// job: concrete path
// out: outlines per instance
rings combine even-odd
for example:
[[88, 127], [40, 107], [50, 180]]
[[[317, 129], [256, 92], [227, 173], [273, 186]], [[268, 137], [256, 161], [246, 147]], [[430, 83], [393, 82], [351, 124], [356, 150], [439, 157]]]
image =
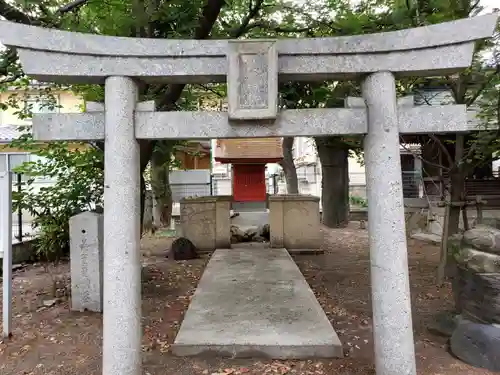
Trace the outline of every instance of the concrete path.
[[342, 346], [338, 337], [306, 281], [293, 260], [285, 249], [244, 248], [219, 249], [213, 255], [201, 279], [172, 348], [174, 354], [181, 356], [190, 356], [210, 353], [221, 356], [238, 357], [268, 357], [278, 359], [302, 359], [318, 357], [343, 357]]

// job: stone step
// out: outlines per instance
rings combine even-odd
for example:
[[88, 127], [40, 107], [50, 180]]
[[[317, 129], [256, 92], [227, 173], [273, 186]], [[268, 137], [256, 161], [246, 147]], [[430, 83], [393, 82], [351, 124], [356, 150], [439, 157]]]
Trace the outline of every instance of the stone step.
[[300, 359], [343, 356], [342, 344], [315, 296], [294, 261], [285, 249], [253, 248], [217, 249], [206, 268], [186, 314], [172, 348], [174, 354], [180, 356], [191, 356], [212, 353], [220, 356], [237, 357], [261, 357], [279, 359]]

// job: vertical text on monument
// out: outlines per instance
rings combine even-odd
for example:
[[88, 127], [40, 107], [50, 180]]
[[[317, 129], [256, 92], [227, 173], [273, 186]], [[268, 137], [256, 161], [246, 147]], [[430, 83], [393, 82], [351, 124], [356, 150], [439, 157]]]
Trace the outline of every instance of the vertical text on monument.
[[228, 98], [229, 118], [237, 120], [268, 119], [275, 119], [277, 115], [278, 79], [278, 56], [275, 41], [229, 41], [228, 46]]
[[73, 216], [70, 220], [70, 249], [72, 310], [81, 311], [87, 310], [97, 312], [102, 312], [103, 286], [103, 217], [101, 214], [90, 212], [86, 212]]

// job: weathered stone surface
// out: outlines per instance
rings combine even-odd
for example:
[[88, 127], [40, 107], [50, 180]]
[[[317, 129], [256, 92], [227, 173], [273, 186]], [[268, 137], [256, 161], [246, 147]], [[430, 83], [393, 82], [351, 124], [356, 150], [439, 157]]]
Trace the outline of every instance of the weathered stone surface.
[[500, 218], [490, 217], [483, 217], [483, 220], [482, 218], [481, 223], [476, 223], [477, 219], [474, 220], [472, 224], [473, 227], [481, 225], [488, 226], [498, 229], [500, 229]]
[[277, 118], [278, 84], [278, 52], [276, 48], [276, 41], [264, 40], [235, 40], [228, 43], [228, 110], [229, 118], [235, 120], [254, 120], [273, 119]]
[[231, 225], [230, 232], [231, 230], [231, 243], [254, 242], [269, 242], [269, 223], [261, 226], [255, 226], [249, 227], [244, 230], [237, 225]]
[[278, 248], [284, 247], [287, 249], [319, 249], [323, 241], [320, 227], [319, 198], [315, 196], [298, 195], [274, 195], [269, 197], [270, 221], [270, 239], [271, 247]]
[[71, 306], [72, 310], [81, 311], [87, 310], [97, 312], [102, 312], [103, 294], [103, 215], [92, 212], [85, 212], [72, 217], [69, 224], [70, 230], [70, 257], [71, 279]]
[[[321, 136], [351, 134], [366, 134], [368, 130], [366, 109], [323, 108], [321, 109], [312, 109], [282, 110], [275, 121], [264, 126], [255, 126], [252, 121], [239, 121], [236, 127], [230, 120], [226, 112], [211, 111], [207, 112], [135, 112], [135, 134], [138, 139], [185, 139], [238, 138], [297, 136]], [[33, 118], [34, 138], [41, 141], [62, 140], [84, 141], [104, 139], [104, 112], [99, 113], [76, 113], [38, 114]], [[477, 124], [467, 123], [466, 107], [462, 105], [445, 105], [441, 106], [404, 108], [398, 110], [399, 130], [402, 134], [414, 134], [448, 132], [452, 130], [458, 132], [476, 130]], [[331, 127], [332, 122], [337, 123], [336, 127]]]
[[491, 371], [500, 371], [500, 328], [490, 325], [476, 323], [468, 321], [461, 321], [458, 325], [451, 338], [450, 343], [451, 350], [458, 358], [471, 365], [478, 367], [487, 369]]
[[411, 306], [405, 226], [404, 207], [400, 158], [400, 140], [398, 128], [399, 119], [398, 115], [402, 108], [398, 109], [396, 99], [396, 84], [394, 74], [390, 72], [378, 72], [367, 76], [362, 85], [362, 93], [366, 102], [369, 125], [367, 135], [364, 139], [364, 158], [366, 165], [366, 183], [367, 187], [370, 257], [370, 265], [374, 335], [374, 343], [376, 355], [376, 374], [415, 374], [416, 370], [411, 313]]
[[[74, 33], [58, 30], [51, 30], [9, 22], [0, 22], [1, 43], [17, 50], [25, 72], [37, 80], [70, 83], [101, 83], [109, 76], [143, 77], [148, 80], [159, 79], [168, 83], [220, 82], [225, 80], [228, 72], [227, 56], [228, 40], [197, 41], [193, 40], [166, 40], [135, 38], [122, 38]], [[375, 70], [396, 72], [400, 76], [450, 74], [470, 66], [475, 40], [491, 37], [497, 21], [495, 13], [456, 21], [393, 32], [335, 38], [299, 39], [277, 40], [276, 45], [279, 56], [279, 74], [285, 79], [308, 80], [311, 75], [319, 74], [328, 79], [351, 79], [355, 76], [371, 73]]]
[[500, 324], [500, 273], [477, 273], [471, 270], [461, 267], [457, 267], [457, 273], [454, 279], [453, 291], [457, 300], [457, 307], [464, 318], [475, 322]]
[[268, 241], [270, 240], [270, 226], [269, 224], [265, 224], [259, 227], [259, 236], [263, 237], [264, 238]]
[[466, 268], [472, 271], [479, 273], [500, 273], [500, 255], [488, 253], [471, 248], [461, 248], [455, 255], [455, 259], [457, 263]]
[[235, 225], [231, 225], [230, 229], [231, 237], [231, 243], [239, 243], [244, 241], [244, 233], [239, 227]]
[[238, 357], [266, 357], [276, 359], [295, 359], [322, 357], [343, 357], [342, 346], [338, 337], [312, 291], [294, 261], [285, 249], [247, 248], [217, 249], [206, 267], [171, 349], [175, 355], [186, 356], [215, 353], [221, 356]]
[[469, 230], [464, 233], [463, 241], [467, 244], [479, 250], [487, 252], [492, 253], [500, 254], [500, 230], [489, 226], [484, 225], [480, 225]]
[[244, 240], [245, 242], [249, 242], [253, 240], [254, 237], [258, 235], [258, 227], [249, 227], [251, 228], [247, 228], [244, 233]]
[[180, 202], [181, 223], [182, 235], [192, 241], [196, 248], [202, 251], [212, 251], [218, 248], [229, 248], [231, 239], [230, 228], [230, 196], [220, 196], [214, 197], [210, 196], [208, 197], [203, 197], [183, 198]]
[[428, 329], [431, 333], [442, 336], [447, 337], [451, 337], [457, 326], [462, 318], [458, 315], [457, 317], [456, 313], [449, 311], [445, 311], [439, 313], [435, 316], [433, 321], [429, 324]]

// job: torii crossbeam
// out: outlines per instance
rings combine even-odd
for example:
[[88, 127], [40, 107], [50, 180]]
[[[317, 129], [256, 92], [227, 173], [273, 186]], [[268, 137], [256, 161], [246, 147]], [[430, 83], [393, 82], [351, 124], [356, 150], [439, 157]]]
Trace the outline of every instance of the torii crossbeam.
[[[183, 139], [366, 134], [364, 143], [367, 179], [371, 265], [371, 281], [376, 371], [378, 375], [416, 375], [413, 337], [399, 147], [399, 133], [415, 133], [468, 131], [465, 108], [461, 106], [419, 107], [397, 106], [395, 79], [399, 77], [453, 74], [471, 65], [475, 41], [492, 36], [498, 16], [492, 14], [445, 23], [386, 33], [330, 38], [231, 41], [225, 40], [166, 40], [101, 36], [46, 29], [0, 21], [0, 42], [17, 49], [25, 73], [38, 80], [68, 83], [105, 83], [105, 111], [79, 114], [36, 115], [33, 119], [35, 138], [41, 140], [105, 140], [104, 278], [103, 375], [139, 375], [141, 371], [141, 280], [139, 251], [140, 183], [138, 139]], [[136, 107], [138, 99], [137, 80], [145, 82], [189, 83], [228, 82], [229, 113], [143, 111]], [[322, 81], [327, 79], [346, 80], [362, 77], [365, 108], [277, 111], [278, 80]]]

